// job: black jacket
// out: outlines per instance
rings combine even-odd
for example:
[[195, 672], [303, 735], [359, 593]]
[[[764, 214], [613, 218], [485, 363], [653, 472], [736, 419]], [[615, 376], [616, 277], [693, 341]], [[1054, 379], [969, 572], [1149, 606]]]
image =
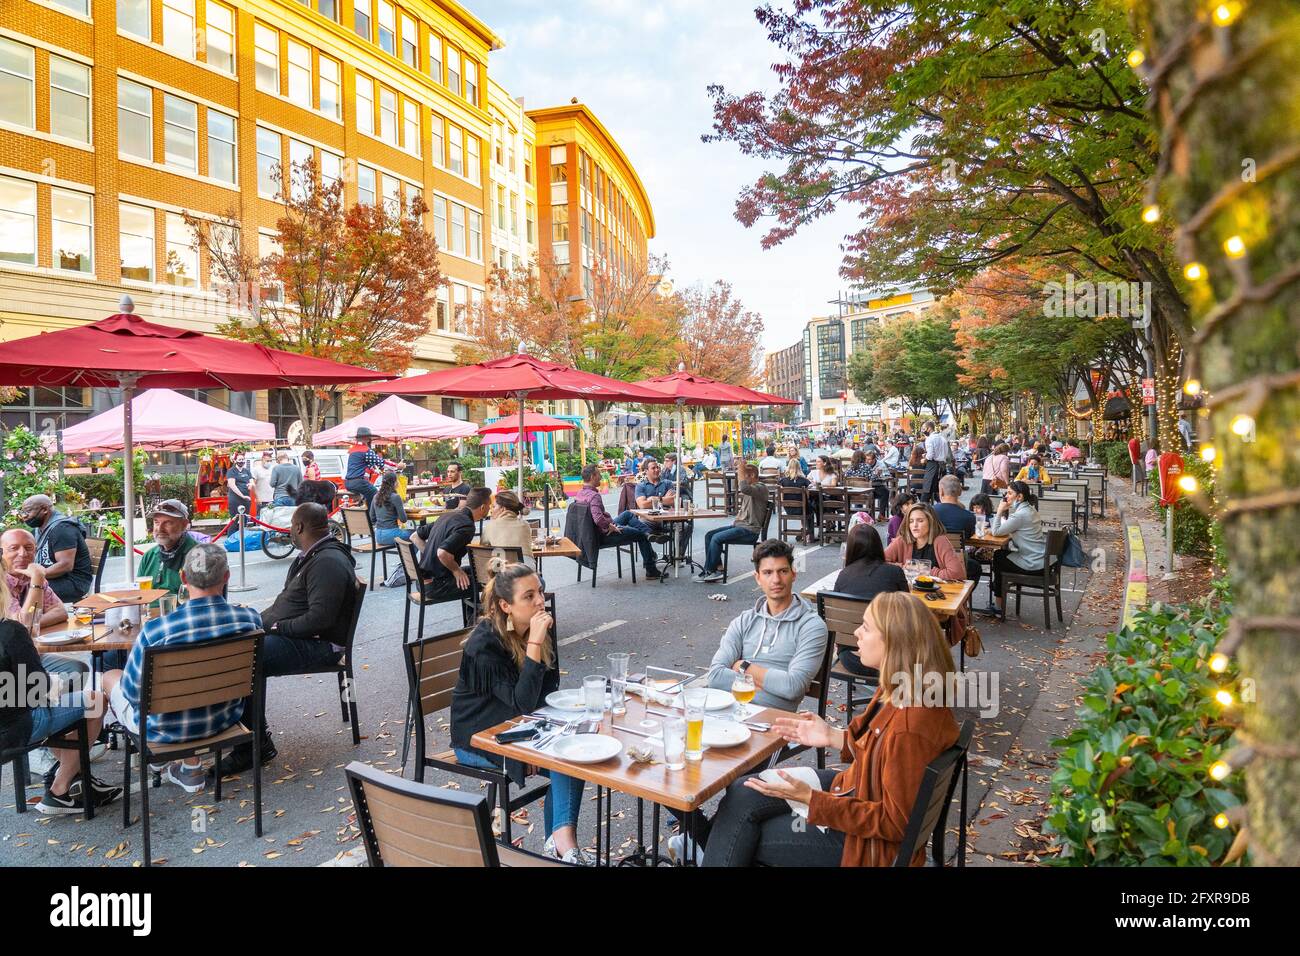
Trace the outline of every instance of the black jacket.
[[13, 695], [12, 706], [0, 706], [0, 751], [22, 747], [27, 744], [32, 728], [31, 718], [26, 702], [26, 693], [33, 675], [44, 672], [39, 656], [26, 628], [16, 621], [0, 620], [0, 676], [12, 683]]
[[864, 598], [873, 598], [881, 593], [897, 591], [902, 592], [909, 591], [906, 577], [901, 568], [894, 564], [871, 562], [861, 560], [845, 567], [837, 577], [833, 588], [835, 592], [848, 594]]
[[[480, 621], [466, 642], [450, 708], [452, 745], [457, 748], [472, 749], [470, 741], [475, 733], [537, 709], [544, 704], [545, 696], [559, 688], [558, 659], [550, 670], [542, 663], [527, 659], [521, 672], [489, 619]], [[522, 767], [511, 761], [506, 768], [516, 783], [523, 783]]]
[[332, 537], [323, 541], [306, 553], [298, 555], [290, 566], [284, 588], [269, 608], [262, 612], [263, 627], [270, 633], [272, 625], [276, 625], [274, 633], [291, 638], [319, 638], [340, 646], [345, 645], [356, 587], [355, 563], [348, 547]]

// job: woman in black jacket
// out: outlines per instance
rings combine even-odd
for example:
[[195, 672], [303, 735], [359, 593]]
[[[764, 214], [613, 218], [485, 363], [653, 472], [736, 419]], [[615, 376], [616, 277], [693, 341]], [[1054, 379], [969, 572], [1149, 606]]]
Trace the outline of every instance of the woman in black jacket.
[[[872, 525], [856, 524], [850, 530], [847, 541], [845, 566], [836, 579], [833, 591], [871, 599], [884, 592], [906, 592], [910, 590], [902, 568], [885, 562], [884, 549], [878, 532]], [[839, 660], [848, 671], [865, 676], [876, 676], [872, 672], [863, 667], [855, 650], [846, 646], [839, 649]]]
[[[538, 577], [533, 569], [520, 563], [502, 566], [484, 589], [482, 604], [484, 615], [466, 642], [451, 706], [451, 739], [457, 759], [463, 765], [485, 769], [501, 769], [501, 757], [472, 749], [470, 742], [474, 734], [543, 706], [546, 695], [558, 689], [559, 672], [552, 632], [553, 624]], [[576, 824], [582, 801], [583, 781], [543, 769], [551, 781], [544, 802], [545, 852], [567, 862], [588, 863], [585, 853], [576, 844]], [[505, 768], [517, 785], [523, 785], [524, 767], [512, 760]]]

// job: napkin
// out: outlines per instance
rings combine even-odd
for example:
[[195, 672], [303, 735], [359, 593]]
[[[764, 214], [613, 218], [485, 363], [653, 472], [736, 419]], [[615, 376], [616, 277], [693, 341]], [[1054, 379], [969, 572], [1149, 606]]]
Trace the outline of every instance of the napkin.
[[676, 707], [678, 703], [677, 695], [664, 694], [643, 684], [637, 684], [627, 683], [626, 692], [644, 697], [648, 703], [654, 703], [669, 707]]

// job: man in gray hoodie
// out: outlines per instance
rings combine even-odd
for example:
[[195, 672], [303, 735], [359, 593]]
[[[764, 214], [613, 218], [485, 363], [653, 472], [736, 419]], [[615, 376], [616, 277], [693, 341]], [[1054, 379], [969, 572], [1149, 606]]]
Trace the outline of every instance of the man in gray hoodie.
[[822, 666], [828, 639], [828, 630], [814, 606], [797, 595], [794, 589], [795, 575], [792, 546], [782, 540], [770, 539], [755, 545], [753, 557], [758, 583], [764, 595], [756, 604], [731, 622], [711, 663], [708, 678], [709, 687], [730, 690], [736, 673], [745, 672], [753, 677], [757, 692], [753, 701], [756, 706], [796, 711]]

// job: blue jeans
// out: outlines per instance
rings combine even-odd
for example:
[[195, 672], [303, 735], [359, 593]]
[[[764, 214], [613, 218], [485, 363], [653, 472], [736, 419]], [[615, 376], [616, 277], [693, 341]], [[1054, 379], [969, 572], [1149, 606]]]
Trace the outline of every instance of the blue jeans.
[[613, 524], [625, 529], [620, 533], [605, 537], [605, 542], [616, 541], [623, 543], [636, 543], [639, 547], [646, 569], [653, 570], [656, 566], [657, 556], [652, 547], [649, 540], [651, 530], [649, 526], [630, 511], [625, 511], [613, 519]]
[[754, 544], [758, 542], [758, 534], [750, 529], [734, 526], [711, 530], [705, 535], [706, 555], [705, 570], [707, 574], [721, 570], [722, 544]]
[[380, 528], [376, 530], [376, 540], [379, 545], [388, 545], [398, 540], [406, 541], [411, 538], [413, 531], [399, 528]]
[[63, 695], [58, 706], [44, 706], [29, 709], [32, 727], [28, 742], [34, 744], [57, 732], [65, 730], [84, 717], [86, 708], [83, 695], [80, 691]]
[[[542, 768], [539, 772], [549, 777], [551, 784], [544, 799], [544, 833], [549, 838], [556, 829], [564, 827], [576, 827], [581, 806], [584, 781]], [[498, 770], [503, 767], [499, 757], [486, 755], [478, 751], [454, 748], [454, 753], [461, 764], [479, 769]]]

